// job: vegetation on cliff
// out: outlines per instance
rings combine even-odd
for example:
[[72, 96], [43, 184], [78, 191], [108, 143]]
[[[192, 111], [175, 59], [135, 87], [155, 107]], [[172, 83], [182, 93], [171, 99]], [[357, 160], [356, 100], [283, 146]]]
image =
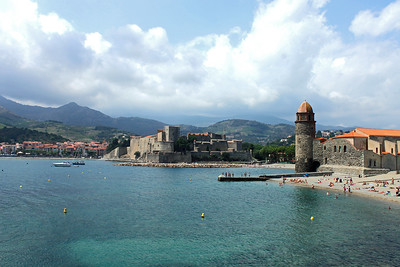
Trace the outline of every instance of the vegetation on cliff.
[[52, 143], [69, 141], [69, 140], [61, 136], [53, 134], [50, 134], [24, 128], [9, 127], [5, 127], [0, 130], [0, 142], [15, 143], [21, 143], [24, 141], [37, 141], [45, 143]]

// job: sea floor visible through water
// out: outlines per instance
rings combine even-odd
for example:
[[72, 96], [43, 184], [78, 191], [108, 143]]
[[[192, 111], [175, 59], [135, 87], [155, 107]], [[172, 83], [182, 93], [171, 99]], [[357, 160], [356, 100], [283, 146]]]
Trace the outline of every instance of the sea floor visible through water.
[[52, 167], [54, 160], [42, 159], [0, 159], [0, 266], [241, 266], [335, 266], [339, 265], [368, 266], [398, 266], [400, 261], [398, 238], [399, 234], [400, 206], [393, 204], [390, 210], [385, 202], [336, 192], [327, 195], [326, 191], [269, 182], [217, 182], [217, 176], [223, 172], [232, 172], [239, 175], [245, 172], [255, 175], [294, 172], [286, 169], [250, 169], [244, 168], [222, 169], [188, 169], [115, 166], [111, 161], [87, 161], [85, 166], [62, 168]]

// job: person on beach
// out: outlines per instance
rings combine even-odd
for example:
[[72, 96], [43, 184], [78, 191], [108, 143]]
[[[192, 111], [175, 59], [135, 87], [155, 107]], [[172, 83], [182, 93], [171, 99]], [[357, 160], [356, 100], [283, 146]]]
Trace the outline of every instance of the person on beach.
[[344, 183], [343, 188], [344, 193], [346, 193], [346, 185]]

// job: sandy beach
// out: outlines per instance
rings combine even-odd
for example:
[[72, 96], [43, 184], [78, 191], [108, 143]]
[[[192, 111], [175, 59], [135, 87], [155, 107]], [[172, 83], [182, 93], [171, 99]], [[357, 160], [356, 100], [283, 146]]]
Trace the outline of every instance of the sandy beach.
[[[400, 187], [400, 175], [394, 171], [384, 174], [375, 176], [365, 177], [352, 176], [345, 174], [334, 173], [332, 176], [319, 176], [295, 178], [287, 178], [284, 183], [299, 186], [313, 187], [320, 190], [325, 190], [330, 194], [334, 194], [338, 196], [345, 194], [353, 194], [382, 200], [384, 201], [400, 203], [400, 197], [396, 197], [396, 187]], [[271, 179], [271, 181], [283, 183], [283, 178], [278, 179]]]

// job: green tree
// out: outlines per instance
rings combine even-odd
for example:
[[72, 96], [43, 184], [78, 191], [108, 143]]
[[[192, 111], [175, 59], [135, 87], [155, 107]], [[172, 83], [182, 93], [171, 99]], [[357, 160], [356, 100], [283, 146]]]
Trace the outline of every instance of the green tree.
[[185, 152], [189, 150], [190, 150], [190, 144], [186, 137], [184, 136], [180, 136], [175, 143], [175, 147], [174, 145], [175, 151], [180, 152]]
[[119, 143], [119, 142], [118, 138], [113, 138], [112, 140], [107, 147], [106, 150], [107, 153], [111, 152], [113, 150], [118, 147]]

